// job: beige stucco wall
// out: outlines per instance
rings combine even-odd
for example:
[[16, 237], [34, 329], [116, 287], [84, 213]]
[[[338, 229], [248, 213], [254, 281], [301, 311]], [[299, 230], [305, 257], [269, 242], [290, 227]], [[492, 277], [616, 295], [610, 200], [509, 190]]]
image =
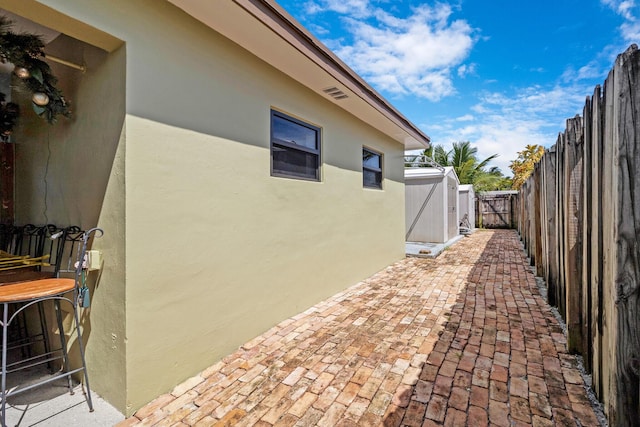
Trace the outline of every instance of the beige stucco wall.
[[[148, 78], [157, 66], [164, 69], [140, 99], [134, 95], [135, 113], [127, 118], [127, 305], [129, 406], [132, 410], [206, 367], [280, 321], [353, 284], [403, 256], [403, 147], [348, 116], [331, 104], [189, 18], [174, 11], [157, 25], [158, 33], [173, 24], [186, 27], [180, 36], [174, 34], [164, 55], [138, 46], [143, 58], [129, 57], [132, 75]], [[323, 154], [322, 183], [270, 177], [269, 136], [270, 110], [272, 106], [323, 127]], [[384, 191], [362, 189], [362, 144], [384, 152], [387, 175]], [[147, 28], [148, 41], [164, 37]], [[151, 82], [135, 82], [136, 91], [143, 91]]]
[[[117, 380], [111, 382], [101, 370], [91, 378], [93, 389], [106, 380], [110, 385], [105, 396], [127, 414], [225, 355], [278, 322], [363, 279], [404, 256], [404, 214], [403, 147], [246, 52], [172, 6], [154, 0], [125, 1], [46, 0], [46, 4], [125, 41], [126, 45], [126, 118], [120, 146], [103, 184], [109, 184], [98, 216], [108, 235], [98, 244], [111, 253], [105, 260], [107, 277], [121, 281], [110, 296], [112, 284], [102, 286], [96, 296], [113, 301], [122, 316], [113, 319], [118, 362], [125, 347], [125, 365], [115, 364]], [[322, 127], [322, 183], [270, 177], [269, 143], [270, 110], [274, 107]], [[383, 191], [362, 189], [362, 145], [384, 153], [385, 177]], [[91, 342], [99, 332], [113, 339], [108, 328], [92, 329]], [[124, 342], [119, 328], [127, 328]], [[113, 391], [123, 385], [120, 398]]]
[[[127, 303], [136, 308], [128, 312], [129, 373], [143, 400], [166, 391], [173, 384], [205, 367], [278, 322], [355, 283], [403, 256], [402, 231], [402, 184], [387, 179], [384, 192], [363, 190], [361, 173], [324, 163], [324, 183], [270, 178], [268, 149], [161, 125], [129, 116], [127, 123], [128, 141], [136, 140], [136, 147], [129, 146], [127, 155], [128, 209], [127, 223], [128, 273]], [[360, 147], [338, 149], [360, 162]], [[378, 142], [376, 146], [392, 156], [401, 156], [394, 148]], [[325, 133], [324, 152], [337, 148]], [[171, 148], [177, 141], [184, 141], [179, 151]], [[268, 135], [268, 120], [264, 120], [263, 131]]]

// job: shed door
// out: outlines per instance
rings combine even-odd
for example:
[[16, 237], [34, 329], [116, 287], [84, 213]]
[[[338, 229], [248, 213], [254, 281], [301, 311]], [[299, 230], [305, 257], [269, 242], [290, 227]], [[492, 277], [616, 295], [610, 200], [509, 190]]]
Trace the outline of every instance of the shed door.
[[458, 191], [455, 179], [447, 176], [447, 204], [448, 208], [447, 215], [448, 215], [447, 222], [447, 240], [451, 239], [458, 234], [459, 227], [458, 220]]

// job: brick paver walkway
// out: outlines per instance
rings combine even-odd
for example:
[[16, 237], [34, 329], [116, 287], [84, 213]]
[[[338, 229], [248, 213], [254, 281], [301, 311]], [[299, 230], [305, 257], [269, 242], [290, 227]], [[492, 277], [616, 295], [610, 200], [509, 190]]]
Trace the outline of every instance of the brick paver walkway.
[[435, 260], [407, 258], [339, 294], [282, 323], [241, 347], [238, 351], [139, 410], [134, 417], [124, 421], [123, 425], [202, 426], [222, 425], [291, 426], [485, 426], [575, 426], [600, 425], [588, 400], [575, 358], [566, 352], [564, 333], [546, 303], [541, 299], [515, 231], [480, 231], [452, 246]]

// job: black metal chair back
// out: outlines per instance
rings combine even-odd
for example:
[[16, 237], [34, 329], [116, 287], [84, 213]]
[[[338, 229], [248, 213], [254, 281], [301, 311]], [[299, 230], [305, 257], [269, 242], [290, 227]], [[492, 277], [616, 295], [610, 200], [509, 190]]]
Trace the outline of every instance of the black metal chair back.
[[61, 244], [58, 248], [58, 254], [56, 260], [56, 272], [57, 276], [64, 275], [70, 275], [76, 272], [76, 263], [78, 260], [79, 254], [82, 249], [83, 238], [85, 237], [85, 231], [77, 226], [71, 226], [64, 229]]

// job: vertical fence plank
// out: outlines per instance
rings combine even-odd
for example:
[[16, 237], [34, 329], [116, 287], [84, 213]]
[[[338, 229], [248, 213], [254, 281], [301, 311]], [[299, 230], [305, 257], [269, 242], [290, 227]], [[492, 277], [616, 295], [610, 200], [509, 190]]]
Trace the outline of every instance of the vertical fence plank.
[[547, 252], [547, 265], [545, 278], [548, 288], [548, 300], [551, 305], [558, 306], [558, 297], [558, 259], [557, 222], [558, 219], [556, 200], [556, 145], [553, 145], [545, 154], [542, 160], [544, 166], [545, 182], [545, 190], [546, 196], [545, 201], [546, 223], [548, 248]]
[[539, 271], [537, 266], [537, 275], [546, 280], [546, 276], [548, 275], [548, 256], [549, 252], [548, 233], [548, 213], [546, 209], [546, 201], [547, 197], [546, 186], [545, 161], [541, 161], [536, 164], [538, 169], [540, 189], [539, 205], [540, 227], [540, 240], [541, 256], [539, 264]]
[[590, 374], [592, 371], [592, 352], [588, 351], [588, 346], [593, 345], [592, 330], [592, 296], [590, 287], [592, 270], [591, 266], [592, 260], [592, 248], [591, 244], [592, 222], [592, 200], [590, 196], [592, 191], [592, 184], [593, 178], [591, 174], [592, 162], [592, 113], [591, 98], [587, 97], [583, 111], [584, 140], [583, 149], [582, 170], [581, 174], [583, 179], [581, 203], [580, 207], [582, 218], [581, 239], [584, 244], [582, 246], [581, 273], [580, 284], [582, 288], [582, 301], [581, 311], [583, 318], [581, 323], [584, 346], [581, 352], [584, 357], [585, 368]]
[[602, 170], [602, 196], [603, 260], [602, 280], [603, 292], [603, 332], [602, 365], [603, 372], [602, 381], [603, 392], [602, 400], [609, 419], [614, 426], [613, 420], [618, 418], [616, 408], [616, 391], [615, 378], [612, 374], [615, 370], [615, 359], [617, 336], [617, 331], [615, 325], [615, 315], [616, 305], [615, 286], [612, 282], [615, 273], [614, 250], [616, 232], [614, 218], [615, 202], [617, 198], [614, 194], [615, 147], [617, 143], [617, 138], [613, 125], [616, 115], [614, 111], [617, 93], [615, 76], [616, 72], [615, 67], [610, 73], [604, 84], [604, 124], [603, 128], [604, 136]]
[[534, 254], [533, 259], [538, 260], [535, 264], [536, 268], [536, 276], [543, 277], [542, 258], [542, 252], [541, 217], [540, 213], [541, 199], [540, 201], [541, 194], [540, 171], [539, 163], [536, 166], [532, 175], [532, 182], [533, 186], [532, 191], [532, 195], [534, 208], [532, 213], [534, 218], [532, 231], [533, 235]]
[[591, 330], [592, 340], [592, 369], [593, 387], [597, 396], [602, 400], [603, 388], [602, 376], [603, 372], [602, 368], [603, 306], [602, 272], [603, 252], [602, 218], [605, 213], [602, 204], [602, 163], [603, 125], [602, 92], [600, 86], [597, 86], [591, 99], [591, 123], [590, 174], [591, 186], [590, 191], [587, 195], [591, 202], [590, 239], [589, 246], [591, 251], [590, 274], [590, 293], [592, 297]]
[[564, 268], [565, 272], [566, 314], [568, 351], [573, 352], [582, 352], [584, 343], [582, 337], [582, 286], [580, 282], [582, 278], [581, 269], [582, 248], [581, 223], [582, 175], [582, 150], [583, 142], [582, 117], [576, 116], [575, 118], [567, 120], [567, 129], [565, 133], [564, 168], [564, 201], [563, 208], [565, 221], [564, 236], [564, 251], [565, 257]]
[[564, 267], [565, 263], [564, 226], [565, 211], [564, 207], [564, 183], [563, 179], [564, 175], [564, 141], [565, 139], [563, 134], [559, 134], [556, 144], [556, 204], [558, 218], [556, 224], [557, 256], [556, 263], [558, 267], [558, 279], [556, 291], [556, 298], [558, 310], [562, 318], [566, 320], [566, 312], [565, 271]]
[[640, 54], [636, 47], [619, 56], [616, 62], [616, 79], [619, 84], [618, 96], [616, 97], [618, 118], [614, 124], [617, 128], [617, 165], [615, 177], [617, 204], [615, 223], [617, 230], [614, 285], [616, 295], [618, 340], [616, 348], [617, 413], [633, 420], [628, 425], [640, 425], [640, 253], [638, 242], [640, 227], [640, 176], [636, 169], [640, 162], [640, 130], [637, 123], [640, 116]]
[[[531, 266], [535, 261], [535, 255], [536, 237], [534, 232], [535, 228], [535, 214], [534, 210], [527, 211], [528, 218], [528, 237], [529, 245], [528, 252], [530, 259]], [[533, 206], [535, 205], [534, 200], [534, 196], [535, 184], [533, 180], [528, 181], [527, 191], [528, 205]]]

